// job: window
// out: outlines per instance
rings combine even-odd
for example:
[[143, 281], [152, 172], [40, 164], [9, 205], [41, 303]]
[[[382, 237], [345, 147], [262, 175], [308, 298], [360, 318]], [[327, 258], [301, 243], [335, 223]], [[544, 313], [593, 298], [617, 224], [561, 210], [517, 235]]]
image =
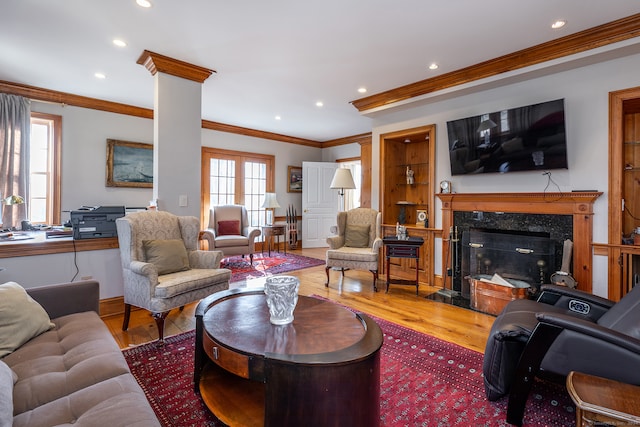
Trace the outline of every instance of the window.
[[49, 224], [60, 224], [61, 218], [60, 187], [61, 120], [61, 116], [32, 112], [31, 117], [30, 155], [29, 193], [28, 208], [28, 218], [32, 223]]
[[350, 159], [348, 160], [338, 160], [341, 166], [341, 167], [350, 169], [356, 188], [354, 189], [345, 190], [344, 202], [345, 206], [344, 207], [345, 211], [359, 207], [361, 203], [361, 189], [362, 185], [361, 180], [362, 171], [361, 166], [361, 160]]
[[510, 130], [509, 125], [509, 119], [508, 110], [504, 110], [500, 112], [500, 131], [504, 133]]
[[251, 226], [256, 226], [266, 223], [265, 209], [261, 208], [264, 202], [267, 185], [267, 165], [265, 162], [253, 161], [245, 161], [244, 166], [245, 171], [244, 178], [244, 205], [247, 210]]
[[264, 201], [265, 193], [274, 190], [274, 172], [275, 157], [271, 155], [265, 155], [209, 148], [205, 147], [202, 151], [202, 192], [203, 196], [202, 213], [203, 224], [208, 224], [209, 209], [213, 206], [228, 204], [241, 204], [246, 207], [249, 219], [249, 226], [258, 227], [265, 224], [266, 218], [265, 209], [261, 207]]
[[210, 188], [209, 192], [210, 198], [210, 206], [216, 206], [220, 205], [233, 204], [235, 200], [235, 160], [229, 159], [222, 159], [212, 158], [210, 161]]

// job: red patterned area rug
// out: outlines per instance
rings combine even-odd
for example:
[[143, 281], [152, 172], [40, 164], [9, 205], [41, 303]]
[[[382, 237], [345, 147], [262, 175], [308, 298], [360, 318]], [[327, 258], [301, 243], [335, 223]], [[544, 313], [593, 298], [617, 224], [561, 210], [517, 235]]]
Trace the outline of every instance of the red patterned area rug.
[[[373, 317], [385, 334], [381, 354], [381, 426], [506, 426], [506, 398], [491, 403], [485, 399], [482, 375], [482, 354], [403, 327], [381, 319]], [[124, 350], [124, 354], [134, 375], [142, 387], [163, 426], [225, 426], [210, 413], [193, 387], [193, 363], [195, 331], [167, 338], [164, 348], [158, 348], [152, 343]], [[575, 426], [575, 409], [563, 386], [536, 381], [527, 405], [524, 426]]]
[[221, 262], [221, 267], [231, 269], [232, 273], [231, 282], [235, 282], [264, 277], [325, 264], [323, 260], [292, 254], [276, 253], [272, 252], [272, 256], [258, 253], [253, 256], [253, 264], [250, 263], [248, 256], [243, 257], [239, 255], [226, 258]]

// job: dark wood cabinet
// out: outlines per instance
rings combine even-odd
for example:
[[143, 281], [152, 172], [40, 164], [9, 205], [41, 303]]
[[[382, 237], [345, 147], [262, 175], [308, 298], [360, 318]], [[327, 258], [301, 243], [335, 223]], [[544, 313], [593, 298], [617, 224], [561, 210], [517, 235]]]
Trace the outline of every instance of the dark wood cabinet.
[[[389, 265], [389, 274], [394, 277], [405, 280], [415, 280], [417, 273], [419, 282], [422, 283], [433, 285], [433, 258], [432, 249], [434, 246], [433, 238], [436, 230], [417, 227], [408, 227], [408, 235], [412, 237], [419, 237], [423, 239], [424, 243], [421, 248], [418, 263], [415, 259], [403, 258], [391, 258]], [[395, 226], [383, 225], [383, 236], [395, 236]], [[382, 259], [379, 269], [385, 278], [387, 273], [387, 266], [385, 257], [381, 257]]]

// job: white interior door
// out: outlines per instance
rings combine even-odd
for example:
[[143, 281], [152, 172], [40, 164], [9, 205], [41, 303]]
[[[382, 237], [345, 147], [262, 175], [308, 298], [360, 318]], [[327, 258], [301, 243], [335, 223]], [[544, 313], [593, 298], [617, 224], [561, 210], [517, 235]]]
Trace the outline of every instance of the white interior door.
[[338, 190], [329, 189], [335, 170], [340, 166], [336, 163], [314, 162], [303, 162], [302, 222], [302, 248], [327, 247], [326, 239], [330, 234], [330, 228], [337, 223], [336, 219], [339, 207], [339, 201]]

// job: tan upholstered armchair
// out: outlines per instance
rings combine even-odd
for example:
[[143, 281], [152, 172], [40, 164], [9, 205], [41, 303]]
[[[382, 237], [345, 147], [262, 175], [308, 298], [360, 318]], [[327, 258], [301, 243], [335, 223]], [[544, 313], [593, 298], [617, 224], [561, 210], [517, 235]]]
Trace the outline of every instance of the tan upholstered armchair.
[[224, 205], [213, 207], [210, 211], [209, 224], [202, 234], [202, 239], [208, 242], [209, 250], [215, 250], [222, 251], [225, 257], [236, 255], [249, 255], [251, 264], [253, 261], [253, 255], [255, 251], [255, 240], [261, 233], [259, 229], [250, 227], [246, 208], [241, 205]]
[[163, 343], [164, 333], [164, 321], [171, 310], [199, 300], [216, 292], [228, 289], [231, 275], [231, 270], [219, 268], [222, 255], [218, 250], [213, 252], [199, 250], [200, 225], [198, 218], [187, 216], [177, 216], [167, 212], [143, 211], [130, 214], [116, 220], [116, 224], [123, 272], [125, 312], [122, 330], [127, 330], [132, 305], [151, 311], [158, 327], [159, 343]]
[[344, 277], [344, 269], [369, 270], [373, 273], [373, 282], [374, 290], [377, 291], [378, 267], [378, 260], [380, 249], [382, 245], [381, 228], [382, 214], [374, 209], [364, 208], [357, 208], [344, 212], [339, 212], [337, 218], [338, 235], [328, 237], [327, 242], [331, 248], [326, 253], [326, 272], [327, 280], [325, 286], [329, 286], [329, 270], [334, 267], [341, 268]]

